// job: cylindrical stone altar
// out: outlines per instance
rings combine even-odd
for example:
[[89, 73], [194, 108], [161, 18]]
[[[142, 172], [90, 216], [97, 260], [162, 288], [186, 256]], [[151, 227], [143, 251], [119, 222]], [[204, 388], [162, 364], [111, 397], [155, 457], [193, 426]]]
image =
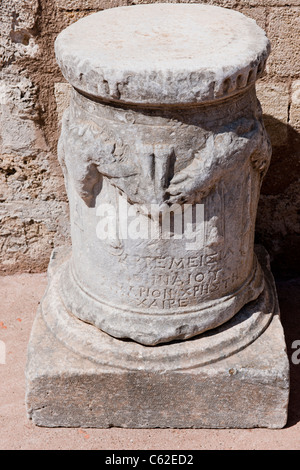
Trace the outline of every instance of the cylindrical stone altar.
[[[58, 156], [63, 169], [70, 206], [72, 249], [53, 256], [49, 269], [49, 286], [42, 303], [38, 319], [66, 351], [97, 365], [105, 388], [103, 367], [139, 374], [139, 386], [121, 384], [131, 402], [145, 406], [145, 394], [141, 389], [153, 390], [147, 396], [149, 420], [128, 418], [119, 403], [117, 417], [113, 409], [108, 412], [73, 417], [65, 409], [58, 418], [44, 412], [39, 422], [34, 412], [33, 385], [28, 385], [27, 400], [29, 413], [39, 425], [109, 425], [198, 427], [209, 426], [226, 427], [236, 425], [281, 427], [285, 421], [288, 386], [288, 365], [281, 347], [284, 343], [278, 316], [276, 294], [266, 255], [261, 247], [254, 251], [255, 219], [261, 183], [269, 165], [271, 150], [255, 91], [255, 81], [263, 74], [270, 47], [264, 31], [252, 20], [237, 12], [213, 6], [190, 4], [153, 4], [109, 9], [83, 18], [60, 33], [55, 44], [56, 58], [65, 78], [72, 86], [71, 104], [64, 114], [58, 148]], [[259, 339], [277, 327], [278, 355], [269, 384], [277, 394], [274, 419], [263, 410], [258, 417], [242, 417], [245, 410], [209, 419], [206, 411], [194, 419], [179, 411], [182, 405], [178, 400], [183, 387], [208, 387], [204, 375], [211, 376], [211, 364], [219, 363], [223, 374], [227, 359], [243, 363], [242, 352], [247, 349], [247, 357], [259, 350]], [[169, 374], [160, 397], [173, 390], [173, 410], [166, 414], [166, 403], [154, 392], [157, 372]], [[222, 379], [216, 378], [211, 389], [232, 387]], [[28, 383], [33, 384], [33, 362], [28, 361]], [[78, 390], [72, 384], [73, 405], [78, 404]], [[244, 385], [242, 402], [253, 390]], [[274, 376], [282, 378], [279, 395], [274, 380]], [[177, 375], [188, 370], [198, 371], [200, 375]], [[85, 373], [83, 365], [76, 378], [84, 381]], [[258, 366], [260, 378], [266, 364]], [[240, 392], [244, 376], [236, 387]], [[234, 391], [231, 400], [238, 404]], [[37, 346], [31, 346], [32, 356]]]

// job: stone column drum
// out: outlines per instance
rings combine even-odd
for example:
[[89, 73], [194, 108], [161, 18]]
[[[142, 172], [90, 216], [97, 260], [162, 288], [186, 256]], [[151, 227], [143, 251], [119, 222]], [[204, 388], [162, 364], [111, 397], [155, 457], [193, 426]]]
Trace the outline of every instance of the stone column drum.
[[83, 18], [60, 33], [55, 44], [56, 58], [64, 76], [72, 86], [71, 102], [63, 117], [58, 154], [64, 173], [70, 208], [72, 247], [54, 250], [49, 267], [49, 284], [34, 325], [29, 345], [27, 371], [27, 411], [36, 424], [47, 426], [206, 427], [282, 427], [286, 422], [289, 385], [289, 372], [274, 283], [269, 267], [268, 256], [262, 247], [254, 247], [255, 219], [261, 184], [271, 158], [271, 148], [262, 120], [262, 111], [255, 92], [255, 81], [263, 74], [270, 47], [264, 31], [252, 20], [237, 12], [213, 6], [190, 4], [154, 4], [109, 9]]

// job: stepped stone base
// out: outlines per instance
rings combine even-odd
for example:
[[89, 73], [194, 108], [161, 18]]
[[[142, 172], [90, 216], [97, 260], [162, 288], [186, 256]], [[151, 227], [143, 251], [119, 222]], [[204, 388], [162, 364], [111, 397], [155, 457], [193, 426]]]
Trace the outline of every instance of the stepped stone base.
[[[46, 293], [34, 323], [28, 349], [28, 360], [26, 374], [27, 386], [26, 403], [28, 415], [38, 426], [59, 427], [91, 427], [106, 428], [114, 426], [132, 428], [251, 428], [258, 427], [281, 428], [286, 424], [289, 392], [289, 368], [273, 278], [269, 269], [267, 256], [262, 248], [257, 248], [257, 254], [264, 271], [267, 283], [275, 300], [274, 310], [264, 312], [269, 319], [260, 335], [246, 346], [241, 345], [237, 353], [224, 341], [224, 354], [220, 348], [218, 357], [204, 348], [208, 338], [220, 345], [226, 335], [226, 328], [217, 329], [190, 340], [151, 347], [113, 338], [92, 326], [74, 319], [86, 333], [77, 351], [71, 328], [65, 338], [61, 334], [59, 341], [54, 334], [55, 328], [49, 319], [51, 315], [44, 310], [53, 304], [59, 316], [63, 307], [53, 296], [51, 288]], [[67, 251], [60, 251], [53, 257], [49, 267], [49, 286], [54, 285], [55, 274], [68, 257]], [[246, 314], [250, 307], [255, 314], [254, 302], [245, 307], [233, 329], [237, 333], [249, 320]], [[96, 333], [98, 343], [93, 350], [90, 340]], [[103, 352], [97, 356], [97, 346], [100, 353], [102, 346]], [[258, 326], [251, 323], [251, 329]], [[74, 335], [77, 327], [74, 322]]]

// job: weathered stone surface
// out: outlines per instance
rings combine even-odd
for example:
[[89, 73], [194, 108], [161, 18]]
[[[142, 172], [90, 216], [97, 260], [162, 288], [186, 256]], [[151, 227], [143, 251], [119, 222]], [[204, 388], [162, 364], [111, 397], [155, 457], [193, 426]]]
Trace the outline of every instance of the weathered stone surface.
[[[66, 201], [58, 200], [56, 193], [62, 183], [62, 178], [57, 169], [53, 167], [44, 133], [40, 125], [40, 111], [37, 105], [37, 88], [32, 81], [21, 75], [17, 78], [14, 74], [6, 74], [4, 79], [0, 81], [0, 198], [1, 202], [0, 213], [0, 221], [1, 271], [43, 269], [45, 258], [49, 258], [55, 242], [66, 241], [68, 237], [68, 230], [66, 224], [68, 207]], [[48, 178], [43, 177], [48, 173], [52, 175]]]
[[[2, 0], [0, 7], [1, 13], [0, 60], [2, 65], [1, 78], [6, 83], [17, 83], [22, 75], [39, 89], [33, 98], [35, 109], [40, 108], [39, 131], [45, 134], [47, 143], [51, 148], [51, 153], [43, 157], [45, 164], [26, 167], [22, 178], [33, 185], [42, 179], [47, 180], [45, 184], [56, 188], [51, 194], [51, 200], [56, 201], [57, 213], [62, 213], [66, 197], [56, 161], [55, 150], [58, 136], [56, 128], [57, 119], [54, 95], [54, 84], [63, 80], [55, 63], [52, 44], [59, 31], [72, 22], [94, 11], [111, 6], [124, 5], [123, 0], [116, 3], [99, 0], [28, 0], [24, 1]], [[272, 68], [265, 78], [265, 83], [282, 85], [284, 79], [287, 85], [299, 79], [297, 32], [297, 19], [299, 15], [299, 0], [211, 0], [207, 3], [238, 10], [256, 20], [265, 30], [267, 23], [274, 53], [280, 52], [280, 61], [274, 61], [271, 53]], [[15, 216], [11, 217], [11, 213], [3, 211], [11, 209], [12, 198], [10, 198], [17, 178], [2, 168], [0, 190], [2, 203], [2, 212], [5, 216], [5, 226], [0, 232], [2, 250], [0, 256], [0, 272], [13, 272], [17, 270], [46, 270], [50, 252], [44, 250], [44, 240], [47, 235], [49, 247], [65, 242], [68, 225], [66, 214], [64, 223], [57, 224], [54, 232], [48, 232], [42, 237], [34, 237], [27, 239], [27, 247], [17, 259], [11, 254], [16, 234], [14, 230]], [[298, 158], [299, 144], [291, 144], [291, 135], [299, 132], [297, 121], [297, 109], [293, 109], [292, 90], [290, 90], [288, 105], [285, 98], [270, 110], [270, 118], [266, 124], [273, 142], [275, 137], [282, 148], [280, 157], [281, 165], [277, 164], [274, 159], [268, 173], [268, 185], [264, 186], [266, 195], [277, 196], [278, 203], [282, 198], [287, 199], [287, 187], [299, 175]], [[290, 227], [295, 217], [284, 212], [276, 213], [276, 225], [270, 213], [264, 211], [265, 203], [261, 201], [258, 217], [258, 224], [267, 228], [265, 232], [257, 231], [258, 235], [267, 245], [271, 256], [281, 273], [287, 275], [297, 275], [298, 270], [295, 262], [286, 269], [285, 259], [295, 260], [295, 256], [290, 256], [289, 242], [283, 243], [280, 220], [285, 219]], [[37, 200], [25, 190], [17, 193], [13, 203], [16, 213], [21, 214], [24, 203], [29, 211], [30, 201], [35, 208]], [[39, 207], [40, 220], [34, 221], [36, 228], [48, 221], [50, 209], [47, 204], [47, 195], [43, 195]], [[286, 116], [289, 105], [291, 105], [289, 127], [280, 126], [275, 115]], [[34, 126], [28, 124], [28, 120], [18, 120], [19, 132], [24, 136], [26, 129], [35, 131]], [[297, 197], [292, 185], [289, 191], [289, 200], [294, 202]], [[24, 155], [28, 154], [31, 145], [29, 136], [24, 147]], [[289, 235], [295, 240], [298, 235], [295, 227]], [[11, 129], [6, 125], [7, 132], [15, 135]], [[13, 162], [16, 158], [15, 154], [10, 154]], [[277, 18], [273, 30], [274, 14]], [[276, 204], [278, 210], [282, 208], [282, 204]], [[44, 166], [50, 170], [44, 173]], [[277, 33], [274, 41], [272, 33]], [[10, 230], [14, 234], [10, 238]]]
[[271, 141], [272, 147], [287, 145], [288, 134], [288, 130], [287, 126], [288, 122], [288, 110], [290, 97], [289, 94], [289, 84], [285, 82], [280, 83], [276, 82], [269, 82], [261, 81], [256, 84], [257, 95], [262, 107], [264, 115], [264, 123]]
[[[148, 113], [133, 110], [112, 108], [87, 100], [75, 92], [71, 106], [64, 116], [59, 152], [66, 178], [71, 207], [71, 218], [74, 247], [70, 271], [67, 265], [62, 275], [63, 297], [69, 309], [82, 320], [90, 322], [117, 337], [128, 337], [149, 344], [189, 337], [216, 326], [232, 317], [245, 303], [258, 297], [264, 286], [259, 266], [253, 258], [253, 243], [254, 221], [260, 182], [268, 166], [270, 150], [262, 122], [253, 118], [259, 114], [253, 89], [231, 103], [190, 110], [167, 110]], [[179, 240], [123, 237], [101, 240], [97, 235], [97, 208], [107, 204], [115, 204], [120, 190], [129, 199], [124, 202], [124, 210], [128, 213], [133, 205], [143, 212], [150, 203], [157, 204], [163, 214], [167, 212], [169, 203], [204, 203], [205, 213], [203, 246], [195, 251], [187, 251], [188, 238]], [[84, 292], [98, 300], [89, 304]], [[153, 173], [145, 164], [145, 159], [154, 165]], [[195, 145], [194, 156], [190, 149], [191, 138]], [[114, 285], [106, 281], [108, 276], [115, 279]], [[172, 158], [174, 162], [172, 168], [166, 162]], [[82, 250], [80, 246], [89, 246], [89, 250]]]
[[[248, 304], [232, 319], [214, 330], [212, 334], [205, 335], [195, 341], [166, 344], [156, 348], [146, 349], [136, 342], [128, 342], [127, 348], [124, 352], [122, 360], [124, 368], [134, 368], [136, 357], [143, 358], [143, 367], [149, 367], [154, 370], [160, 370], [162, 363], [165, 369], [178, 370], [205, 365], [227, 357], [249, 345], [264, 331], [271, 321], [276, 304], [276, 295], [267, 272], [265, 291], [252, 304]], [[118, 366], [120, 358], [120, 343], [110, 336], [104, 334], [98, 329], [70, 316], [60, 295], [61, 273], [71, 254], [71, 249], [61, 249], [53, 251], [48, 271], [50, 283], [47, 293], [41, 304], [41, 312], [46, 323], [52, 333], [72, 350], [89, 359], [101, 364], [107, 363]], [[265, 254], [262, 249], [257, 252], [265, 265], [267, 261]], [[155, 329], [156, 318], [151, 318], [151, 328]], [[92, 302], [90, 299], [86, 299], [86, 303]]]
[[[231, 318], [247, 303], [257, 298], [264, 288], [263, 276], [253, 253], [254, 222], [261, 181], [268, 167], [270, 156], [270, 145], [265, 132], [252, 83], [263, 72], [269, 43], [260, 27], [242, 15], [218, 8], [196, 5], [170, 5], [164, 4], [117, 9], [117, 21], [110, 16], [112, 11], [99, 13], [79, 21], [62, 32], [56, 41], [56, 50], [60, 64], [73, 85], [80, 79], [80, 89], [85, 92], [97, 85], [98, 98], [103, 98], [106, 92], [94, 72], [105, 73], [105, 81], [110, 89], [115, 73], [127, 75], [131, 56], [137, 59], [131, 63], [130, 86], [121, 97], [112, 97], [114, 107], [73, 91], [70, 106], [64, 115], [59, 146], [59, 157], [65, 174], [71, 210], [73, 250], [72, 259], [61, 273], [62, 296], [67, 307], [74, 315], [117, 337], [127, 337], [147, 345], [191, 337], [222, 324]], [[188, 248], [187, 234], [181, 240], [152, 236], [121, 236], [121, 213], [116, 220], [118, 236], [102, 240], [98, 235], [98, 209], [109, 204], [116, 208], [122, 204], [122, 212], [138, 211], [140, 223], [145, 226], [149, 220], [148, 207], [155, 204], [162, 217], [175, 207], [181, 213], [183, 203], [204, 206], [204, 219], [197, 229], [204, 232], [197, 248]], [[127, 35], [132, 42], [121, 62], [114, 59], [118, 45], [113, 37], [106, 43], [97, 38], [101, 46], [95, 55], [93, 39], [83, 37], [85, 29], [105, 32], [104, 26], [110, 17], [116, 28], [112, 34], [117, 35], [119, 22], [127, 21], [127, 29], [121, 31], [121, 42]], [[226, 50], [229, 33], [232, 42], [226, 56], [227, 66], [219, 62], [219, 52], [210, 58], [207, 52], [217, 25], [223, 22], [227, 25], [218, 32], [217, 40]], [[131, 29], [137, 37], [147, 34], [142, 20], [146, 14], [153, 26], [154, 41], [142, 43], [137, 56], [135, 41], [130, 35]], [[180, 23], [182, 37], [189, 37], [193, 15], [195, 18], [196, 42], [202, 49], [185, 42], [178, 48], [177, 28]], [[244, 41], [240, 38], [242, 24], [252, 32], [257, 31], [255, 43], [249, 41], [248, 32]], [[117, 99], [141, 102], [143, 106], [117, 106]], [[159, 23], [162, 13], [168, 14], [170, 19], [166, 27]], [[158, 57], [148, 70], [144, 57]], [[146, 98], [156, 105], [150, 110], [144, 107]], [[134, 88], [143, 74], [143, 90]], [[151, 212], [151, 220], [158, 223], [158, 215]], [[193, 107], [183, 107], [190, 100], [194, 100]], [[178, 104], [171, 106], [165, 103], [176, 99]], [[115, 285], [107, 282], [107, 278], [116, 279]], [[161, 59], [169, 55], [169, 65]], [[120, 192], [125, 202], [117, 202]], [[80, 73], [84, 63], [87, 75]], [[199, 74], [206, 78], [204, 87]], [[191, 77], [195, 74], [195, 83], [192, 87]], [[230, 95], [231, 101], [220, 100]], [[210, 90], [211, 95], [206, 95], [204, 88]], [[208, 98], [216, 100], [206, 105]], [[204, 28], [198, 28], [210, 19]], [[164, 81], [166, 89], [159, 87]]]
[[39, 4], [38, 0], [25, 0], [21, 2], [17, 0], [2, 0], [0, 7], [1, 15], [0, 59], [0, 66], [3, 67], [12, 63], [19, 59], [28, 57], [32, 58], [37, 56], [39, 52], [39, 48], [36, 39], [36, 32], [35, 27], [37, 19], [38, 4]]
[[[114, 339], [92, 326], [69, 317], [68, 328], [62, 327], [61, 321], [67, 313], [58, 297], [48, 291], [41, 306], [42, 310], [36, 318], [30, 341], [27, 369], [27, 392], [26, 401], [28, 414], [35, 424], [42, 426], [51, 426], [109, 427], [114, 426], [143, 428], [160, 427], [214, 427], [218, 428], [235, 427], [239, 428], [258, 427], [280, 428], [286, 424], [289, 389], [289, 369], [273, 280], [269, 270], [266, 253], [259, 247], [258, 254], [270, 287], [269, 293], [275, 302], [266, 316], [268, 327], [256, 329], [261, 320], [257, 321], [254, 305], [245, 307], [245, 315], [227, 330], [221, 328], [192, 340], [150, 348], [136, 343]], [[49, 266], [49, 277], [55, 279], [60, 265], [69, 257], [69, 250], [56, 252]], [[255, 330], [258, 334], [253, 343], [246, 345]], [[252, 324], [248, 332], [242, 330], [249, 320]], [[46, 324], [55, 332], [55, 337]]]
[[[226, 97], [239, 92], [262, 75], [269, 50], [269, 42], [264, 33], [254, 21], [234, 11], [211, 6], [172, 4], [172, 15], [166, 23], [165, 16], [170, 14], [170, 4], [155, 4], [150, 6], [141, 5], [111, 9], [83, 18], [60, 33], [55, 44], [57, 60], [66, 79], [76, 88], [97, 97], [116, 101], [143, 104], [158, 103], [162, 104], [197, 103]], [[93, 40], [86, 36], [87, 29]]]
[[103, 9], [129, 5], [129, 4], [134, 3], [127, 0], [56, 0], [56, 3], [59, 9], [64, 10], [103, 10]]
[[[267, 33], [272, 45], [272, 55], [268, 63], [268, 71], [273, 74], [278, 76], [299, 75], [300, 51], [300, 38], [299, 34], [300, 24], [300, 10], [298, 4], [298, 8], [281, 9], [277, 8], [272, 9], [268, 17], [268, 24]], [[288, 69], [285, 63], [289, 64]]]
[[18, 204], [13, 201], [2, 203], [0, 209], [0, 220], [1, 224], [0, 241], [2, 260], [2, 271], [7, 272], [11, 272], [15, 270], [24, 271], [32, 271], [34, 265], [35, 269], [43, 270], [44, 258], [49, 256], [53, 248], [54, 244], [58, 245], [68, 240], [68, 234], [65, 221], [67, 210], [67, 203], [58, 204], [55, 200], [47, 200], [47, 206], [48, 210], [45, 216], [44, 200], [37, 200], [35, 204], [24, 201]]
[[38, 152], [47, 150], [47, 146], [43, 134], [38, 125], [39, 115], [38, 109], [36, 109], [36, 98], [37, 88], [30, 80], [25, 77], [20, 77], [16, 80], [16, 76], [7, 76], [5, 80], [0, 80], [0, 113], [1, 139], [0, 150], [1, 154], [20, 154], [26, 157]]
[[49, 51], [41, 53], [43, 46], [40, 35], [41, 13], [41, 4], [36, 0], [17, 1], [13, 0], [2, 0], [0, 7], [1, 26], [0, 45], [1, 77], [0, 82], [0, 246], [0, 270], [1, 274], [19, 271], [33, 271], [44, 270], [54, 245], [67, 241], [69, 237], [67, 205], [63, 187], [63, 177], [51, 150], [52, 142], [46, 130], [45, 108], [49, 113], [51, 96], [47, 90], [46, 106], [42, 104], [43, 87], [50, 82], [46, 73], [48, 65], [40, 64], [49, 57]]
[[[120, 6], [144, 4], [145, 3], [161, 3], [161, 0], [148, 2], [144, 0], [71, 0], [55, 0], [59, 9], [66, 10], [100, 10]], [[205, 0], [200, 3], [215, 5], [222, 7], [236, 9], [240, 7], [251, 7], [254, 11], [254, 7], [299, 6], [299, 0]], [[177, 0], [169, 0], [165, 3], [177, 3]], [[182, 1], [179, 3], [195, 3], [187, 1]]]
[[[268, 10], [265, 6], [263, 1], [263, 6], [256, 6], [256, 8], [249, 6], [249, 2], [244, 3], [239, 1], [235, 6], [235, 9], [246, 16], [251, 18], [255, 20], [258, 25], [263, 29], [266, 30], [267, 24]], [[231, 6], [227, 6], [228, 9]]]
[[[269, 165], [271, 151], [254, 85], [263, 72], [270, 47], [265, 33], [252, 21], [237, 13], [209, 6], [160, 4], [116, 9], [98, 13], [79, 21], [60, 33], [56, 41], [56, 54], [65, 76], [73, 86], [70, 104], [63, 115], [58, 154], [63, 170], [70, 204], [72, 250], [54, 252], [49, 269], [49, 283], [31, 336], [27, 372], [27, 407], [29, 415], [37, 424], [53, 426], [215, 427], [284, 426], [289, 389], [287, 357], [285, 353], [275, 289], [266, 253], [261, 248], [254, 252], [254, 226], [261, 184]], [[266, 346], [273, 332], [276, 343], [270, 353], [261, 358], [260, 341]], [[109, 211], [108, 222], [115, 225], [106, 232], [97, 220]], [[115, 379], [121, 382], [111, 407], [107, 395], [116, 385]], [[62, 344], [53, 352], [51, 333]], [[61, 404], [61, 389], [73, 398]], [[182, 408], [182, 389], [189, 391]], [[127, 220], [134, 216], [135, 233]], [[120, 55], [125, 38], [130, 41]], [[173, 227], [170, 221], [170, 210], [174, 214]], [[173, 404], [168, 413], [166, 399]], [[41, 346], [42, 336], [50, 343]], [[244, 407], [249, 394], [254, 398]], [[162, 22], [162, 14], [168, 17], [168, 23]], [[219, 46], [211, 48], [212, 38]], [[80, 412], [75, 411], [81, 399]], [[272, 413], [267, 409], [273, 401]], [[144, 410], [140, 417], [136, 409]]]
[[292, 84], [291, 106], [290, 109], [290, 124], [296, 129], [300, 131], [300, 80], [295, 80]]
[[61, 124], [62, 119], [64, 111], [68, 108], [70, 101], [71, 86], [67, 83], [56, 83], [54, 92], [56, 101], [57, 116], [58, 126], [62, 125]]

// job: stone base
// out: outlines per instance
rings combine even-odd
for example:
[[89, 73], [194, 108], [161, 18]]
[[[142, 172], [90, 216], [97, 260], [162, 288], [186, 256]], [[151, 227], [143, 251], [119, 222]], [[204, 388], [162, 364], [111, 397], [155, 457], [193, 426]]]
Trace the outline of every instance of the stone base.
[[[241, 345], [240, 351], [231, 353], [225, 340], [226, 358], [220, 349], [219, 358], [209, 353], [205, 362], [205, 351], [200, 350], [209, 338], [220, 346], [226, 333], [226, 327], [187, 341], [151, 347], [113, 338], [76, 319], [78, 326], [70, 315], [71, 326], [70, 337], [57, 339], [45, 308], [50, 310], [49, 296], [54, 301], [53, 293], [49, 289], [44, 298], [33, 327], [28, 349], [26, 404], [29, 417], [39, 426], [58, 427], [93, 427], [106, 428], [114, 426], [132, 428], [251, 428], [258, 427], [281, 428], [286, 424], [289, 392], [289, 367], [274, 285], [267, 261], [261, 249], [260, 261], [271, 286], [275, 299], [274, 313], [259, 336], [246, 346]], [[86, 331], [85, 343], [87, 351], [84, 355], [83, 341], [77, 351], [72, 334], [79, 327]], [[102, 343], [106, 346], [97, 358], [97, 348], [91, 349], [92, 334], [96, 334], [100, 353]], [[50, 264], [50, 285], [54, 283], [54, 273], [60, 263], [56, 260]], [[245, 315], [234, 325], [235, 331], [250, 320]], [[56, 303], [58, 311], [64, 307]], [[264, 315], [271, 316], [267, 310]], [[67, 255], [63, 254], [60, 261]]]

